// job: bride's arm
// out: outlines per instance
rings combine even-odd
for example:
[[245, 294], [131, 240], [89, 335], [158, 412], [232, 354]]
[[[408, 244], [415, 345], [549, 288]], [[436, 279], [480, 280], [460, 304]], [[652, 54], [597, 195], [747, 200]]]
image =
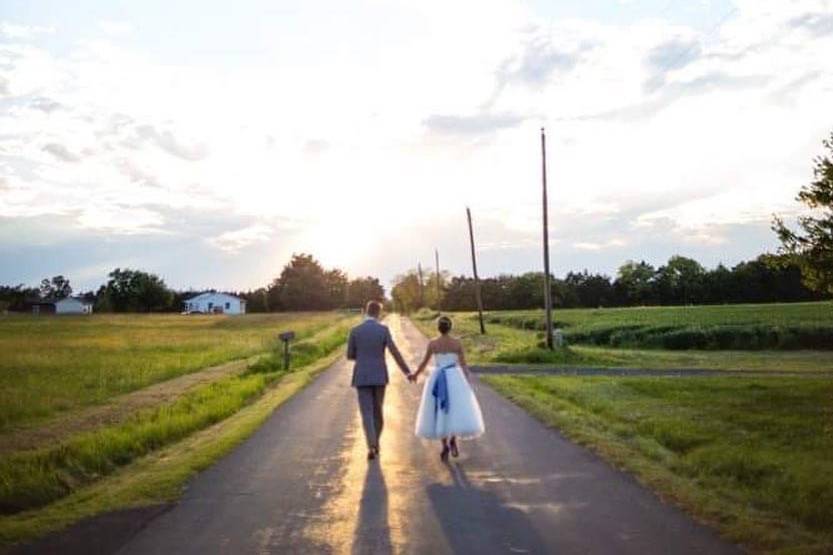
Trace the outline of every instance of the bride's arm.
[[468, 381], [471, 382], [471, 376], [470, 371], [465, 358], [465, 355], [462, 343], [459, 343], [459, 354], [458, 352], [459, 359], [459, 363], [464, 372], [465, 375]]
[[424, 357], [414, 375], [415, 378], [419, 376], [424, 370], [429, 362], [430, 358], [432, 354], [432, 347], [433, 343], [429, 343], [426, 350]]

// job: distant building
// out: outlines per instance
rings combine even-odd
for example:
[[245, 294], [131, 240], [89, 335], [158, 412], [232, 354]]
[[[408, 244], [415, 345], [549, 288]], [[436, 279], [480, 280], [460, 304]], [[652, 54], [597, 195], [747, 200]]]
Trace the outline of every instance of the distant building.
[[224, 314], [245, 314], [246, 310], [246, 301], [230, 294], [213, 292], [206, 292], [185, 300], [183, 303], [183, 311], [186, 313], [201, 313]]
[[93, 304], [87, 300], [73, 297], [67, 297], [62, 299], [50, 299], [35, 301], [27, 303], [31, 308], [32, 314], [92, 314], [93, 310]]

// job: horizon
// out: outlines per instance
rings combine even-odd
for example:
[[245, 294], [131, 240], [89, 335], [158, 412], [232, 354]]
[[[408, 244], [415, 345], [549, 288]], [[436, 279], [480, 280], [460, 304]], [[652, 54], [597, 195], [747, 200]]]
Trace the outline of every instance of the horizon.
[[686, 3], [679, 0], [567, 2], [555, 7], [542, 2], [382, 4], [371, 0], [350, 6], [324, 2], [284, 4], [279, 9], [254, 0], [228, 12], [220, 3], [145, 3], [124, 8], [102, 1], [86, 2], [84, 11], [65, 3], [14, 0], [0, 7], [0, 255], [0, 283], [36, 285], [42, 278], [63, 274], [78, 292], [99, 287], [112, 269], [129, 267], [158, 274], [173, 289], [248, 291], [269, 284], [293, 253], [305, 252], [353, 277], [377, 276], [389, 292], [392, 277], [418, 265], [431, 270], [436, 247], [442, 268], [457, 276], [471, 274], [464, 206], [472, 207], [481, 276], [542, 272], [539, 127], [547, 127], [551, 262], [554, 276], [585, 270], [610, 276], [628, 259], [660, 266], [676, 253], [711, 267], [736, 264], [775, 250], [779, 242], [769, 226], [774, 212], [793, 222], [802, 211], [794, 197], [812, 177], [812, 163], [833, 128], [829, 107], [833, 77], [833, 5], [830, 1], [720, 0]]

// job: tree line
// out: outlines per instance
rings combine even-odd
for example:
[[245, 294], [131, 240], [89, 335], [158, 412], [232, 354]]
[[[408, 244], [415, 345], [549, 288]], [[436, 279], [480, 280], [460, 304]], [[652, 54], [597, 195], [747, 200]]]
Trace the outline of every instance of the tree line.
[[[247, 301], [247, 312], [263, 312], [350, 309], [360, 308], [369, 300], [384, 300], [385, 291], [378, 278], [368, 276], [350, 279], [341, 269], [326, 269], [310, 254], [294, 254], [279, 275], [264, 287], [246, 291], [225, 291]], [[93, 304], [95, 312], [180, 312], [184, 301], [205, 291], [193, 290], [175, 290], [167, 286], [163, 279], [155, 274], [135, 269], [117, 268], [108, 274], [108, 280], [96, 290], [75, 295]], [[58, 300], [74, 294], [69, 278], [60, 275], [43, 279], [39, 287], [0, 285], [0, 310], [29, 311], [33, 303]]]
[[[682, 256], [672, 256], [665, 265], [656, 267], [644, 261], [628, 261], [618, 268], [615, 278], [600, 273], [570, 272], [563, 278], [551, 277], [551, 288], [554, 306], [558, 308], [585, 308], [630, 306], [789, 302], [822, 300], [829, 297], [828, 293], [811, 290], [804, 282], [800, 266], [772, 255], [763, 255], [755, 259], [742, 262], [730, 268], [720, 264], [712, 269], [706, 269], [698, 261]], [[396, 309], [407, 313], [424, 307], [451, 311], [476, 309], [474, 279], [469, 277], [440, 275], [441, 284], [439, 298], [436, 292], [436, 274], [422, 280], [415, 269], [396, 277], [392, 290], [393, 303]], [[544, 272], [530, 272], [519, 275], [502, 275], [480, 280], [484, 307], [489, 310], [512, 310], [541, 308], [544, 301]]]

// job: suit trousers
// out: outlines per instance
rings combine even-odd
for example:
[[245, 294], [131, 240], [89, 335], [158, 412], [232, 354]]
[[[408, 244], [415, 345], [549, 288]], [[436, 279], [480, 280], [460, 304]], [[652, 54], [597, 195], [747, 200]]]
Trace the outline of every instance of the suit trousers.
[[379, 448], [379, 439], [381, 435], [384, 423], [383, 412], [383, 405], [386, 385], [377, 385], [375, 386], [360, 386], [356, 388], [358, 397], [359, 409], [368, 449]]

